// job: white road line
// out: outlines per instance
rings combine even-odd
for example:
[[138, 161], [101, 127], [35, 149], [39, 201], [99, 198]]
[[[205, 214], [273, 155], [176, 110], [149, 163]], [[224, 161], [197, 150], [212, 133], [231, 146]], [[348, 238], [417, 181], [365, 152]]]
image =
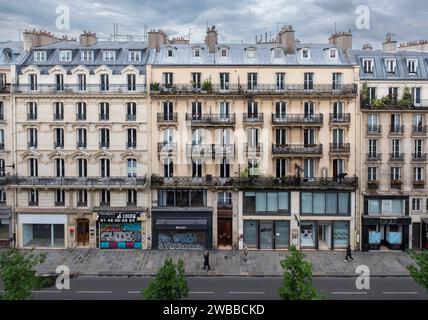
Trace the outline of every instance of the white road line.
[[189, 294], [214, 294], [214, 292], [212, 291], [198, 292], [190, 291]]
[[32, 293], [61, 293], [61, 291], [57, 290], [40, 290], [36, 291], [32, 291]]
[[236, 292], [230, 291], [229, 294], [265, 294], [265, 292]]
[[102, 294], [109, 294], [113, 292], [111, 291], [76, 291], [76, 293], [87, 293]]
[[402, 295], [400, 294], [406, 295], [406, 294], [410, 295], [415, 294], [419, 294], [419, 292], [382, 292], [383, 294], [388, 295], [388, 294], [391, 295]]
[[139, 291], [128, 291], [128, 294], [141, 294], [141, 292]]
[[347, 295], [353, 295], [353, 294], [357, 295], [362, 294], [360, 295], [367, 294], [367, 292], [358, 292], [354, 291], [352, 292], [331, 292], [331, 294], [340, 295], [340, 294]]

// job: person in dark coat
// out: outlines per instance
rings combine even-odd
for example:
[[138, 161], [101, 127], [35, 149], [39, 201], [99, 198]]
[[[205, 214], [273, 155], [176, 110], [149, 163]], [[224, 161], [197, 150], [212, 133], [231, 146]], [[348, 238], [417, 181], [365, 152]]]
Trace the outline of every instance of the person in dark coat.
[[354, 260], [352, 256], [351, 246], [349, 244], [346, 250], [346, 256], [344, 261], [347, 262], [348, 260], [349, 257], [352, 261]]
[[209, 268], [206, 270], [209, 271], [210, 271], [209, 258], [209, 254], [208, 250], [205, 250], [204, 255], [204, 265], [203, 269]]

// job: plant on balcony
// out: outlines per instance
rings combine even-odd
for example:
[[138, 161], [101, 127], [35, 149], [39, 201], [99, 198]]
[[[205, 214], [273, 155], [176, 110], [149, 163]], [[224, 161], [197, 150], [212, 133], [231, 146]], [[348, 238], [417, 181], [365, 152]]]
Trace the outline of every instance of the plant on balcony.
[[406, 86], [404, 89], [403, 95], [402, 99], [401, 99], [397, 102], [397, 106], [401, 108], [405, 108], [411, 106], [412, 104], [412, 95], [409, 87]]
[[413, 181], [414, 186], [424, 186], [425, 183], [424, 180], [417, 180]]
[[360, 93], [361, 101], [363, 106], [369, 106], [370, 104], [369, 92], [367, 82], [364, 82], [362, 85], [362, 87]]
[[240, 177], [248, 177], [249, 176], [248, 173], [248, 168], [245, 168], [244, 171], [240, 172]]
[[391, 185], [394, 186], [400, 186], [402, 185], [402, 181], [397, 179], [393, 179], [392, 181], [391, 179]]
[[211, 80], [207, 79], [202, 83], [202, 90], [208, 92], [208, 93], [212, 92], [212, 85]]
[[160, 84], [157, 82], [155, 82], [151, 84], [151, 90], [154, 91], [160, 91]]

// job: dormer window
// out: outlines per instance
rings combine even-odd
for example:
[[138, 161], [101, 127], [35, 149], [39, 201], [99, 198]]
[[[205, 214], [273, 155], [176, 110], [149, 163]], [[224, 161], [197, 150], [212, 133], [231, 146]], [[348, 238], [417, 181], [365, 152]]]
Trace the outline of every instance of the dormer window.
[[363, 59], [363, 68], [365, 73], [373, 73], [374, 66], [374, 62], [373, 59]]
[[305, 59], [310, 59], [310, 50], [306, 48], [305, 48], [303, 49], [302, 50], [302, 58]]
[[385, 62], [386, 69], [388, 73], [395, 73], [396, 67], [396, 60], [394, 59], [386, 59]]
[[34, 61], [37, 62], [45, 62], [46, 60], [46, 51], [35, 51], [34, 54]]
[[93, 50], [82, 50], [81, 53], [81, 61], [93, 61], [94, 59], [94, 54]]
[[116, 57], [116, 52], [113, 50], [105, 50], [107, 51], [103, 51], [103, 61], [110, 62], [114, 62]]
[[59, 59], [60, 61], [65, 62], [70, 62], [72, 59], [72, 51], [70, 50], [60, 50]]
[[247, 58], [251, 58], [249, 59], [255, 58], [255, 49], [248, 49], [247, 52]]
[[282, 56], [282, 49], [278, 48], [277, 48], [275, 49], [274, 50], [274, 59], [280, 59]]
[[173, 50], [172, 49], [168, 49], [167, 52], [167, 56], [168, 58], [172, 58], [173, 56]]
[[329, 49], [329, 58], [332, 59], [336, 59], [338, 57], [338, 53], [337, 49]]
[[201, 55], [200, 49], [194, 49], [193, 51], [193, 55], [195, 58], [199, 58]]
[[408, 72], [412, 74], [416, 74], [417, 73], [418, 61], [417, 59], [408, 59], [407, 62]]
[[129, 52], [129, 56], [128, 58], [130, 62], [137, 62], [141, 61], [141, 52], [136, 50], [132, 50], [130, 51]]
[[221, 57], [228, 57], [228, 50], [226, 48], [222, 48], [224, 49], [221, 49]]

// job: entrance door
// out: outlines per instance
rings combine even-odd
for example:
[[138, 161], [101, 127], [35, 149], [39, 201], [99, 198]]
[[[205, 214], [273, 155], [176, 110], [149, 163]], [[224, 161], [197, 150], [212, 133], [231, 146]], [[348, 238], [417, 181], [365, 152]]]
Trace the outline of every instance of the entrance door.
[[417, 250], [421, 250], [421, 240], [420, 242], [421, 236], [421, 223], [419, 222], [412, 224], [412, 249]]
[[232, 219], [230, 218], [219, 218], [218, 221], [218, 246], [232, 246]]
[[260, 249], [273, 249], [273, 221], [260, 221], [259, 228]]
[[80, 246], [88, 246], [89, 244], [89, 220], [85, 219], [81, 219], [77, 221], [77, 245]]
[[318, 249], [321, 250], [326, 250], [331, 249], [331, 223], [319, 223], [318, 228]]

